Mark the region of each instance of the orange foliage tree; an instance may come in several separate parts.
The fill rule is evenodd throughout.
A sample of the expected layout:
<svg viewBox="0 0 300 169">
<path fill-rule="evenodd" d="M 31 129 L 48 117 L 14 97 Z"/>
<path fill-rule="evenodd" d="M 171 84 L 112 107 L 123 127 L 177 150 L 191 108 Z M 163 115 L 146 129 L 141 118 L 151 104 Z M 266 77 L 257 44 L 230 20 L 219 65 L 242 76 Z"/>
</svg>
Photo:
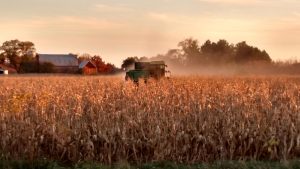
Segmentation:
<svg viewBox="0 0 300 169">
<path fill-rule="evenodd" d="M 112 72 L 116 69 L 114 65 L 109 63 L 106 64 L 100 56 L 93 56 L 91 59 L 91 60 L 96 66 L 98 70 L 98 73 L 114 73 Z"/>
</svg>

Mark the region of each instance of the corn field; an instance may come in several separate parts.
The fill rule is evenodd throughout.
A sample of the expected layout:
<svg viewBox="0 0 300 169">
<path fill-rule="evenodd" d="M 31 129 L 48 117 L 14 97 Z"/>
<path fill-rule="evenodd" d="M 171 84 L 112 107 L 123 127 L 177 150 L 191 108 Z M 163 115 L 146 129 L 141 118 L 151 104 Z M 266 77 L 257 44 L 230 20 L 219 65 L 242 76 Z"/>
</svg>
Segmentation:
<svg viewBox="0 0 300 169">
<path fill-rule="evenodd" d="M 137 86 L 118 77 L 33 77 L 0 77 L 0 159 L 22 159 L 29 160 L 46 159 L 64 162 L 94 161 L 109 164 L 121 161 L 136 163 L 152 162 L 165 160 L 184 163 L 210 162 L 216 160 L 280 160 L 295 159 L 300 157 L 300 77 L 201 77 L 197 76 L 175 77 L 158 81 L 150 81 L 146 84 L 141 83 Z"/>
</svg>

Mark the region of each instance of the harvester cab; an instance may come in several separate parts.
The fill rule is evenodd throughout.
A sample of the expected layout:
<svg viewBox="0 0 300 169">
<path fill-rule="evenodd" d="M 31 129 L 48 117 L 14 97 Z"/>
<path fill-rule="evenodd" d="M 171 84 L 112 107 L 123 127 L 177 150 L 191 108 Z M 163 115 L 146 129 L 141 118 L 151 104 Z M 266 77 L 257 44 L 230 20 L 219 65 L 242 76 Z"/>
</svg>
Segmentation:
<svg viewBox="0 0 300 169">
<path fill-rule="evenodd" d="M 167 66 L 164 61 L 154 61 L 150 62 L 135 62 L 134 65 L 134 70 L 131 70 L 127 72 L 126 71 L 126 75 L 125 80 L 134 80 L 132 81 L 137 82 L 141 79 L 145 80 L 146 81 L 150 78 L 157 79 L 157 80 L 162 78 L 165 77 L 170 77 L 170 71 L 167 71 L 166 68 Z"/>
</svg>

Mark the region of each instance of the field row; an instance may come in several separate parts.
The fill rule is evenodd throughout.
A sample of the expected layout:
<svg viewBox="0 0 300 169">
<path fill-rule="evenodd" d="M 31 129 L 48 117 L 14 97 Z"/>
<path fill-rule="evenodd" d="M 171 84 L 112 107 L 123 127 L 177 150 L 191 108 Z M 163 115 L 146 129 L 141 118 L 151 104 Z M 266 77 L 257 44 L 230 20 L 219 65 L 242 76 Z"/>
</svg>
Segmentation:
<svg viewBox="0 0 300 169">
<path fill-rule="evenodd" d="M 129 82 L 124 82 L 121 78 L 113 77 L 10 77 L 0 78 L 0 139 L 0 150 L 2 159 L 21 159 L 34 160 L 42 158 L 65 162 L 94 161 L 109 163 L 124 161 L 142 163 L 142 162 L 169 161 L 189 163 L 207 162 L 217 160 L 278 160 L 300 158 L 300 78 L 294 77 L 190 77 L 175 77 L 157 82 L 151 81 L 146 84 L 141 83 L 137 86 Z"/>
</svg>

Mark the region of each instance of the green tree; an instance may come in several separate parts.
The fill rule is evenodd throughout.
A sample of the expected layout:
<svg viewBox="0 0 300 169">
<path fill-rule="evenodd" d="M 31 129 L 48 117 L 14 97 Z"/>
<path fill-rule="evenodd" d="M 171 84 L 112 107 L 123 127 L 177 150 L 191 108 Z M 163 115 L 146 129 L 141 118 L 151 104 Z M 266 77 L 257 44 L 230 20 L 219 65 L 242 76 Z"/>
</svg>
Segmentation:
<svg viewBox="0 0 300 169">
<path fill-rule="evenodd" d="M 234 54 L 234 45 L 230 45 L 226 40 L 220 40 L 216 43 L 209 40 L 207 40 L 201 47 L 201 51 L 202 55 L 204 55 L 211 64 L 222 64 L 232 62 Z"/>
<path fill-rule="evenodd" d="M 20 66 L 23 59 L 27 60 L 29 56 L 30 57 L 33 58 L 35 54 L 36 50 L 33 43 L 28 41 L 11 40 L 3 43 L 1 47 L 2 52 L 0 54 L 2 57 L 7 58 L 8 58 L 10 62 L 19 73 L 20 70 Z"/>
<path fill-rule="evenodd" d="M 30 55 L 25 55 L 21 57 L 21 60 L 19 69 L 19 73 L 37 73 L 38 71 L 38 63 L 35 57 L 29 56 Z"/>
<path fill-rule="evenodd" d="M 239 43 L 238 43 L 235 48 L 236 52 L 235 53 L 235 60 L 237 63 L 241 63 L 258 62 L 264 62 L 269 63 L 272 61 L 270 57 L 266 51 L 265 50 L 261 50 L 256 47 L 250 46 L 244 41 Z"/>
<path fill-rule="evenodd" d="M 188 38 L 183 41 L 179 42 L 178 46 L 179 46 L 182 51 L 184 59 L 185 59 L 188 65 L 197 64 L 206 62 L 206 58 L 204 58 L 201 54 L 199 45 L 197 40 L 190 38 Z"/>
<path fill-rule="evenodd" d="M 0 64 L 4 63 L 6 58 L 3 54 L 0 54 Z"/>
<path fill-rule="evenodd" d="M 139 60 L 138 57 L 134 56 L 136 57 L 129 57 L 124 60 L 123 61 L 122 66 L 121 64 L 121 68 L 127 70 L 132 66 L 133 66 L 133 64 Z"/>
<path fill-rule="evenodd" d="M 164 60 L 167 65 L 169 69 L 173 69 L 184 68 L 182 67 L 186 66 L 186 61 L 181 51 L 182 50 L 176 49 L 171 49 L 165 54 L 159 54 L 156 56 L 149 59 L 152 60 Z"/>
</svg>

